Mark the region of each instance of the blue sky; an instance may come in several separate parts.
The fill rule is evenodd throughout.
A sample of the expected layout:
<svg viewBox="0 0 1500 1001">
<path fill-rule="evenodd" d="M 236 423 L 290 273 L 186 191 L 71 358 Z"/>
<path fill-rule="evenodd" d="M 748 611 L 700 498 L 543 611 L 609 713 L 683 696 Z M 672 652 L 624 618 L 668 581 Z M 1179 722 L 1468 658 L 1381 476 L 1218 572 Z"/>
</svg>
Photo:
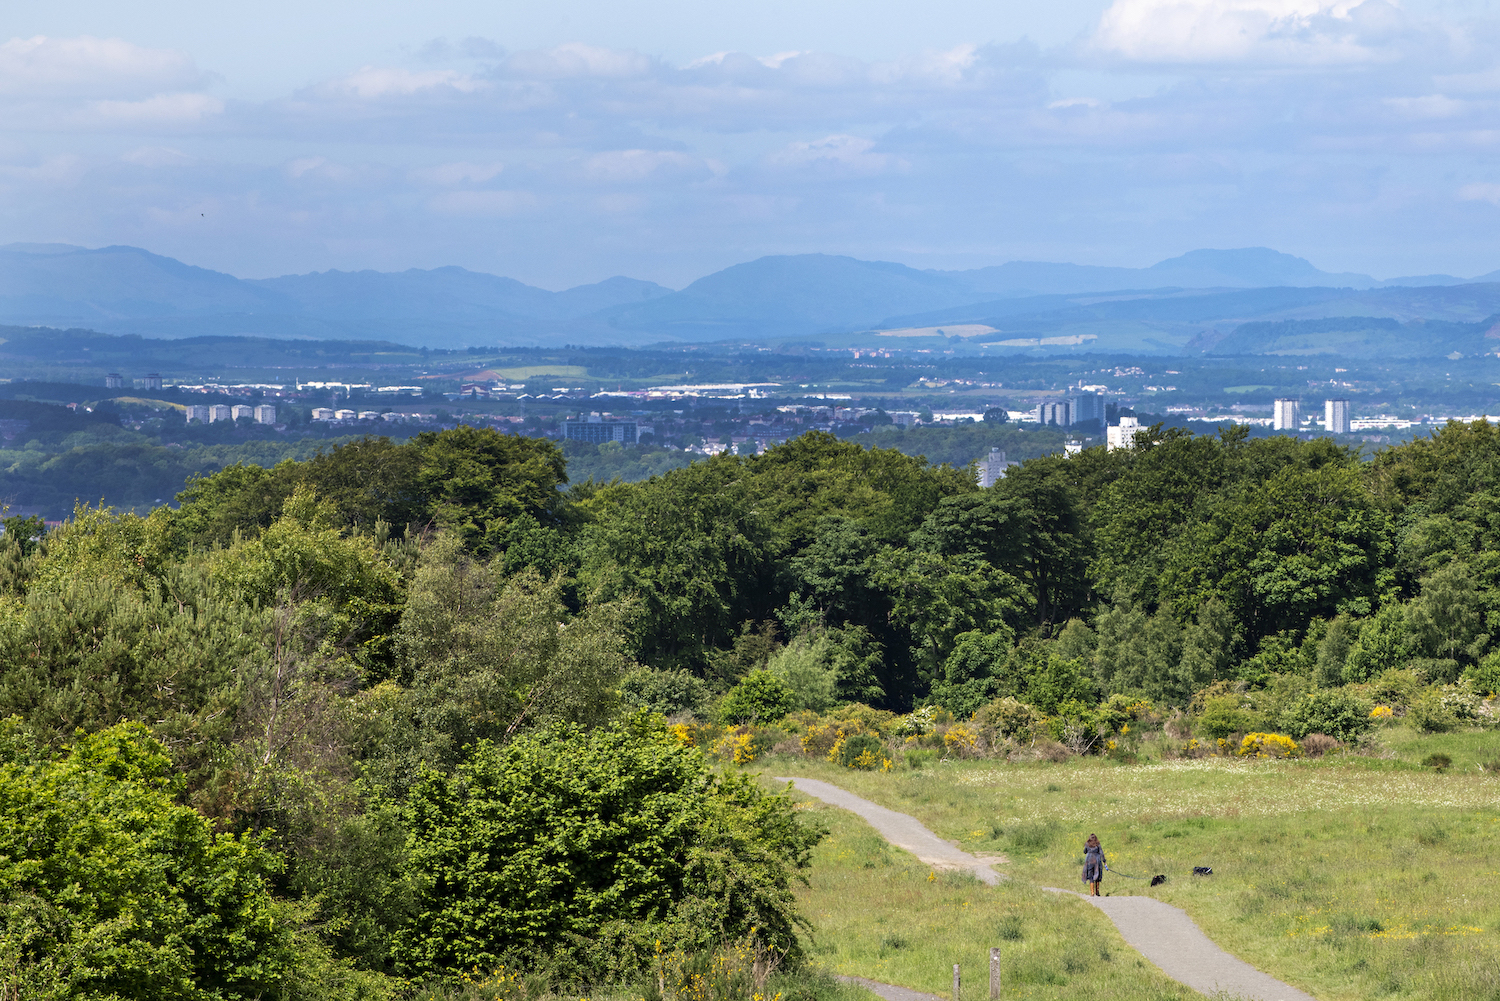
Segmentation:
<svg viewBox="0 0 1500 1001">
<path fill-rule="evenodd" d="M 931 267 L 969 267 L 1023 259 L 1140 266 L 1198 247 L 1273 246 L 1333 271 L 1478 274 L 1500 266 L 1500 8 L 1486 0 L 1392 4 L 1383 0 L 1066 0 L 1059 2 L 629 2 L 264 2 L 248 5 L 10 0 L 0 29 L 0 240 L 132 244 L 250 278 L 311 270 L 463 266 L 557 288 L 623 273 L 678 287 L 705 273 L 764 254 L 822 251 Z"/>
</svg>

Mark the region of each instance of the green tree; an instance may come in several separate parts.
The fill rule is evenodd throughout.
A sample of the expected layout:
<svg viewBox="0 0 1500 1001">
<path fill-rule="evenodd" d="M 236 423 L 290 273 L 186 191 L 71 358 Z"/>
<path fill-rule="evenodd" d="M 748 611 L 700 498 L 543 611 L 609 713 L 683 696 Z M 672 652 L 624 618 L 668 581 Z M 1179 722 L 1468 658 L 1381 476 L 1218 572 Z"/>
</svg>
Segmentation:
<svg viewBox="0 0 1500 1001">
<path fill-rule="evenodd" d="M 737 478 L 740 460 L 720 461 L 718 457 L 640 484 L 610 489 L 590 505 L 591 523 L 583 528 L 578 545 L 580 559 L 579 588 L 601 600 L 635 599 L 639 604 L 632 628 L 637 658 L 655 667 L 687 667 L 703 672 L 710 649 L 731 646 L 738 623 L 765 620 L 778 605 L 770 528 L 763 512 L 752 502 L 745 484 Z"/>
<path fill-rule="evenodd" d="M 457 535 L 441 534 L 424 551 L 395 636 L 398 675 L 408 686 L 398 708 L 397 732 L 385 748 L 402 775 L 411 775 L 414 761 L 451 769 L 468 748 L 484 740 L 500 743 L 524 729 L 554 721 L 599 724 L 614 710 L 618 681 L 629 668 L 619 606 L 589 604 L 577 616 L 568 617 L 556 581 L 545 581 L 529 570 L 507 580 L 497 579 L 496 568 L 465 551 Z"/>
<path fill-rule="evenodd" d="M 1183 613 L 1210 597 L 1221 597 L 1243 625 L 1248 641 L 1283 630 L 1302 630 L 1313 617 L 1330 618 L 1339 613 L 1369 614 L 1392 583 L 1388 566 L 1391 544 L 1387 521 L 1364 490 L 1358 469 L 1342 463 L 1329 463 L 1316 468 L 1284 467 L 1266 480 L 1246 487 L 1238 498 L 1220 503 L 1204 521 L 1171 544 L 1160 584 L 1162 596 Z"/>
<path fill-rule="evenodd" d="M 978 558 L 964 555 L 950 557 L 887 547 L 873 561 L 872 580 L 891 597 L 893 619 L 909 629 L 913 661 L 918 665 L 920 681 L 927 686 L 936 680 L 961 635 L 975 631 L 988 632 L 1023 615 L 1024 591 L 1015 579 Z"/>
<path fill-rule="evenodd" d="M 567 482 L 564 457 L 556 444 L 546 439 L 503 434 L 493 429 L 464 425 L 440 432 L 423 432 L 414 441 L 421 454 L 415 481 L 434 523 L 457 534 L 469 548 L 488 553 L 500 548 L 511 523 L 526 513 L 543 520 L 559 505 L 558 487 Z"/>
</svg>

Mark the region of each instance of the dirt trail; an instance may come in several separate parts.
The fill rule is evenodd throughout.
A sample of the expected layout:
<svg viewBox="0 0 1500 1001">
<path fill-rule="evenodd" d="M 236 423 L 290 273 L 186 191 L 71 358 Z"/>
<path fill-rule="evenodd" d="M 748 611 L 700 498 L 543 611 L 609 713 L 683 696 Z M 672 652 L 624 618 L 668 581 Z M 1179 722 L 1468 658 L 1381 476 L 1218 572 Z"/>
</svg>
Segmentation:
<svg viewBox="0 0 1500 1001">
<path fill-rule="evenodd" d="M 1118 928 L 1125 941 L 1172 978 L 1205 995 L 1226 995 L 1260 1001 L 1316 1001 L 1312 996 L 1275 979 L 1222 950 L 1208 938 L 1184 911 L 1151 897 L 1135 896 L 1088 897 L 1073 891 L 1044 887 L 1051 892 L 1076 895 L 1102 910 Z M 776 781 L 791 781 L 799 791 L 859 815 L 895 846 L 906 849 L 922 861 L 950 868 L 966 868 L 990 886 L 1002 879 L 988 864 L 940 839 L 913 817 L 892 811 L 820 780 L 780 778 Z"/>
</svg>

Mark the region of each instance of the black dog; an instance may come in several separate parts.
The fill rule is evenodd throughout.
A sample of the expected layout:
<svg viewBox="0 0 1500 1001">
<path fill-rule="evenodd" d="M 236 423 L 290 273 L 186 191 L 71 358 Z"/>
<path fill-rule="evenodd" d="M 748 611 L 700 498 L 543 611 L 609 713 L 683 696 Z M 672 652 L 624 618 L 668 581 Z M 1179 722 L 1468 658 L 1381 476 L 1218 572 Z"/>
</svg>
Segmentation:
<svg viewBox="0 0 1500 1001">
<path fill-rule="evenodd" d="M 1164 883 L 1167 881 L 1167 876 L 1159 874 L 1153 877 L 1149 884 L 1153 887 Z"/>
</svg>

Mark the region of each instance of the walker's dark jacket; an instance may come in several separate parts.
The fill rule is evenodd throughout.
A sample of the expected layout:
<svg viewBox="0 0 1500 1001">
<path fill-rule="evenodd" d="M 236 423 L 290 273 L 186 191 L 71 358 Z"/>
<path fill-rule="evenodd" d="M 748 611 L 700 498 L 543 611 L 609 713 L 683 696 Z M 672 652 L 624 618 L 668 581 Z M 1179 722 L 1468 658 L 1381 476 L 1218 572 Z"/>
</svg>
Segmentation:
<svg viewBox="0 0 1500 1001">
<path fill-rule="evenodd" d="M 1106 861 L 1102 848 L 1086 848 L 1084 867 L 1082 878 L 1084 882 L 1094 882 L 1101 881 Z"/>
</svg>

